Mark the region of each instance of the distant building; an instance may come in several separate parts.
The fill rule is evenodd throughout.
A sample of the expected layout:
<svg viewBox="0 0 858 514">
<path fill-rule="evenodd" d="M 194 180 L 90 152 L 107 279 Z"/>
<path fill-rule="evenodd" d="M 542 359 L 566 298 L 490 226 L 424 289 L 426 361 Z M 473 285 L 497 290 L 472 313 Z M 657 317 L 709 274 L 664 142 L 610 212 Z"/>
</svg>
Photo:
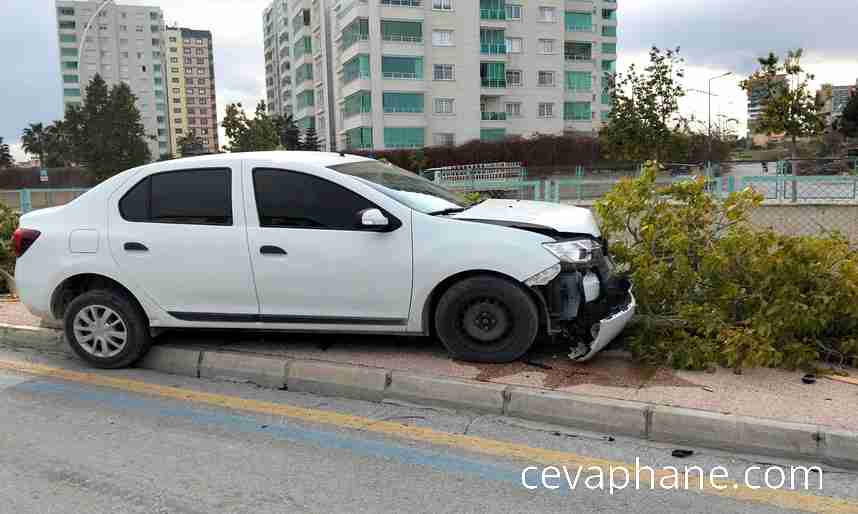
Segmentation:
<svg viewBox="0 0 858 514">
<path fill-rule="evenodd" d="M 392 149 L 457 144 L 477 139 L 488 141 L 501 140 L 508 136 L 573 132 L 595 134 L 611 112 L 610 75 L 616 72 L 618 24 L 617 3 L 609 0 L 522 2 L 493 0 L 274 0 L 263 12 L 263 24 L 267 98 L 271 113 L 293 115 L 301 130 L 314 126 L 325 147 L 336 149 Z"/>
<path fill-rule="evenodd" d="M 102 8 L 103 3 L 99 1 L 83 1 L 57 0 L 56 6 L 60 67 L 64 105 L 82 104 L 86 86 L 97 73 L 111 86 L 122 82 L 127 83 L 136 98 L 145 132 L 154 137 L 148 143 L 153 161 L 162 155 L 172 153 L 168 115 L 168 102 L 165 85 L 163 46 L 164 26 L 162 10 L 156 6 L 136 6 L 108 4 Z"/>
<path fill-rule="evenodd" d="M 767 93 L 767 89 L 765 83 L 761 80 L 750 81 L 750 86 L 747 92 L 748 101 L 747 106 L 748 129 L 749 133 L 752 138 L 756 135 L 767 135 L 758 129 L 758 123 L 764 109 L 764 104 Z M 786 75 L 779 75 L 774 78 L 776 84 L 780 83 L 786 86 Z"/>
<path fill-rule="evenodd" d="M 856 93 L 856 85 L 848 85 L 844 86 L 832 86 L 832 104 L 831 115 L 832 119 L 836 119 L 842 115 L 847 105 L 852 94 Z"/>
<path fill-rule="evenodd" d="M 176 156 L 181 156 L 180 139 L 189 135 L 197 138 L 198 144 L 193 150 L 193 154 L 208 153 L 215 153 L 219 151 L 217 106 L 216 101 L 216 84 L 214 71 L 212 35 L 210 31 L 176 27 L 167 27 L 165 31 L 166 37 L 165 52 L 167 85 L 168 89 L 171 145 Z"/>
</svg>

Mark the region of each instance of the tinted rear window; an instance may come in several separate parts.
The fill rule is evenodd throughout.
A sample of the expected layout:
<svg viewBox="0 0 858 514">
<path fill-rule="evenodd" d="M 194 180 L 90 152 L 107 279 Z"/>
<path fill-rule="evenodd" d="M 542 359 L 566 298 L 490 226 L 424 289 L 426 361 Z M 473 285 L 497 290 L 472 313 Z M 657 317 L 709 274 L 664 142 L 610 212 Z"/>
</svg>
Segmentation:
<svg viewBox="0 0 858 514">
<path fill-rule="evenodd" d="M 220 225 L 232 225 L 232 214 L 230 169 L 204 169 L 175 171 L 151 175 L 134 186 L 122 199 L 119 204 L 122 217 L 128 221 L 162 223 Z"/>
</svg>

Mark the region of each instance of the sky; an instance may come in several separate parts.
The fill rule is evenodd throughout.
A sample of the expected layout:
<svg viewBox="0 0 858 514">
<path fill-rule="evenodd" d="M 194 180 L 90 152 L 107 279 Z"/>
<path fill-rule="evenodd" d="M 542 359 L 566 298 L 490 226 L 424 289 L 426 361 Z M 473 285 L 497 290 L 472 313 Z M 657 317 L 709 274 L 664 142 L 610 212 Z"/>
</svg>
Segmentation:
<svg viewBox="0 0 858 514">
<path fill-rule="evenodd" d="M 854 84 L 858 78 L 858 40 L 855 36 L 855 0 L 705 0 L 637 0 L 619 3 L 618 71 L 623 72 L 631 63 L 646 64 L 649 47 L 680 47 L 687 64 L 684 82 L 689 94 L 680 104 L 683 114 L 705 122 L 708 114 L 707 82 L 709 78 L 728 72 L 734 75 L 712 81 L 712 120 L 735 118 L 739 122 L 730 126 L 741 133 L 745 130 L 745 97 L 737 84 L 755 70 L 757 58 L 771 51 L 783 55 L 788 49 L 805 48 L 804 67 L 815 75 L 814 85 L 829 82 L 838 85 Z M 0 136 L 10 145 L 16 160 L 25 159 L 18 143 L 22 129 L 32 122 L 48 123 L 63 116 L 54 0 L 6 0 L 3 15 L 0 19 L 0 49 L 4 70 L 0 77 Z M 240 102 L 252 112 L 257 101 L 265 97 L 261 12 L 270 0 L 117 0 L 125 4 L 161 6 L 168 24 L 213 31 L 218 105 L 221 119 L 227 103 Z"/>
</svg>

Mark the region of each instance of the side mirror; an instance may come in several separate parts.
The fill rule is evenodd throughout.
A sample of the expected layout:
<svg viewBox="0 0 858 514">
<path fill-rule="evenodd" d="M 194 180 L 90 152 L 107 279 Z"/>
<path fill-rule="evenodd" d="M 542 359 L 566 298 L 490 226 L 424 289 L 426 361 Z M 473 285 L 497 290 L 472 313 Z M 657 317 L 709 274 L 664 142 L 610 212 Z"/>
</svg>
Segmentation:
<svg viewBox="0 0 858 514">
<path fill-rule="evenodd" d="M 382 211 L 376 208 L 371 208 L 358 211 L 358 218 L 359 224 L 362 228 L 371 230 L 384 231 L 388 230 L 391 226 L 390 221 L 382 212 Z"/>
</svg>

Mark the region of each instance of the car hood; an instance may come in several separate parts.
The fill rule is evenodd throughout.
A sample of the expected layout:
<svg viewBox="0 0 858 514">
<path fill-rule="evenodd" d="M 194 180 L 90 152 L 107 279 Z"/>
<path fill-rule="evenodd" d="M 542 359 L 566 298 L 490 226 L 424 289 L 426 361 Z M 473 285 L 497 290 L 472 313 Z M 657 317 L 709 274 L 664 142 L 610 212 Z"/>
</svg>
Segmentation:
<svg viewBox="0 0 858 514">
<path fill-rule="evenodd" d="M 516 200 L 488 199 L 463 212 L 450 216 L 457 219 L 487 222 L 526 229 L 542 227 L 561 233 L 576 234 L 586 234 L 595 237 L 601 237 L 601 233 L 593 215 L 589 209 L 562 204 L 536 201 Z"/>
</svg>

